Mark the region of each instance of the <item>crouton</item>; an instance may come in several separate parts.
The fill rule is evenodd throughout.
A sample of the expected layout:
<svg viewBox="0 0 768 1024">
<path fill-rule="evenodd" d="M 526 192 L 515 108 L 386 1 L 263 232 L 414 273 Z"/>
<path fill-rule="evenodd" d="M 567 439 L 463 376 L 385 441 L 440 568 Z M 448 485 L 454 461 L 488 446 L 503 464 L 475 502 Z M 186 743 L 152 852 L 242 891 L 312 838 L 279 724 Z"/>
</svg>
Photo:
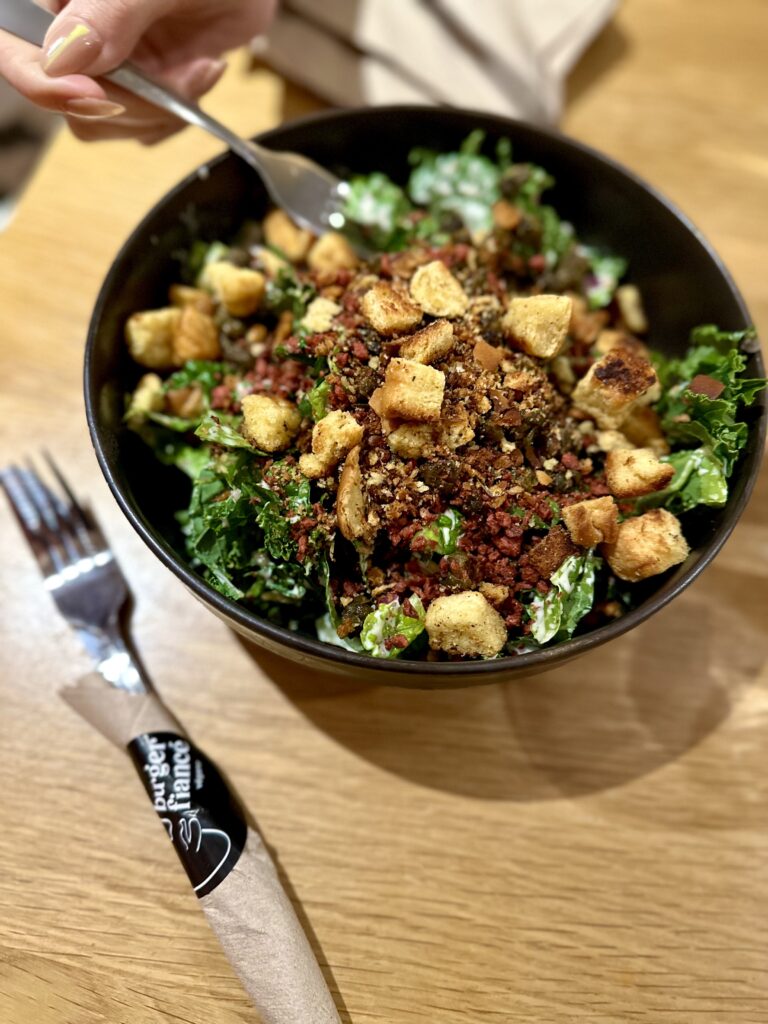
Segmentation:
<svg viewBox="0 0 768 1024">
<path fill-rule="evenodd" d="M 622 421 L 621 428 L 627 440 L 637 447 L 650 448 L 658 455 L 668 454 L 670 447 L 663 432 L 658 414 L 654 409 L 646 405 L 633 408 L 628 417 Z"/>
<path fill-rule="evenodd" d="M 564 394 L 570 394 L 576 383 L 576 377 L 570 360 L 567 356 L 559 355 L 552 360 L 550 369 L 557 382 L 559 390 Z"/>
<path fill-rule="evenodd" d="M 165 397 L 162 379 L 157 374 L 149 373 L 141 377 L 131 397 L 127 414 L 127 420 L 143 420 L 149 412 L 159 412 L 163 410 Z"/>
<path fill-rule="evenodd" d="M 504 230 L 513 231 L 520 223 L 522 219 L 522 211 L 505 199 L 500 199 L 495 202 L 492 208 L 492 213 L 494 225 Z"/>
<path fill-rule="evenodd" d="M 617 288 L 615 297 L 622 318 L 627 328 L 635 334 L 645 334 L 649 328 L 643 305 L 641 293 L 635 285 L 625 283 Z"/>
<path fill-rule="evenodd" d="M 431 255 L 428 248 L 418 248 L 414 246 L 402 252 L 394 254 L 389 257 L 389 267 L 391 275 L 396 278 L 409 279 L 418 267 L 431 261 Z"/>
<path fill-rule="evenodd" d="M 502 348 L 490 344 L 483 339 L 479 339 L 476 343 L 473 349 L 473 357 L 478 364 L 484 369 L 490 372 L 495 371 L 508 353 Z"/>
<path fill-rule="evenodd" d="M 502 321 L 502 328 L 506 336 L 528 354 L 543 359 L 551 359 L 559 354 L 566 340 L 572 313 L 572 301 L 568 296 L 552 295 L 537 295 L 528 298 L 516 297 L 512 299 Z"/>
<path fill-rule="evenodd" d="M 431 648 L 458 655 L 471 656 L 493 657 L 500 652 L 507 640 L 507 630 L 502 617 L 481 593 L 471 591 L 437 598 L 430 603 L 426 615 L 426 628 Z"/>
<path fill-rule="evenodd" d="M 631 449 L 620 449 L 611 451 L 606 455 L 605 466 L 606 482 L 613 495 L 620 498 L 638 497 L 662 489 L 668 485 L 675 473 L 673 465 L 661 462 L 653 450 L 649 448 Z"/>
<path fill-rule="evenodd" d="M 612 497 L 608 496 L 582 501 L 562 509 L 562 516 L 572 541 L 579 546 L 588 548 L 603 542 L 612 543 L 616 540 L 618 525 L 618 509 Z"/>
<path fill-rule="evenodd" d="M 274 209 L 265 218 L 263 222 L 264 236 L 267 244 L 277 249 L 291 262 L 298 263 L 305 259 L 315 238 L 311 232 L 296 225 L 282 209 Z"/>
<path fill-rule="evenodd" d="M 347 455 L 340 475 L 336 501 L 336 512 L 340 531 L 345 538 L 350 541 L 363 539 L 368 531 L 365 512 L 365 499 L 362 487 L 362 477 L 359 464 L 360 446 L 356 445 Z"/>
<path fill-rule="evenodd" d="M 173 360 L 175 365 L 182 365 L 189 360 L 217 360 L 221 354 L 218 328 L 210 315 L 201 311 L 196 305 L 190 304 L 183 308 L 173 338 Z"/>
<path fill-rule="evenodd" d="M 276 278 L 283 271 L 290 269 L 290 263 L 285 259 L 265 246 L 260 246 L 252 250 L 258 264 L 258 268 L 264 272 L 270 278 Z"/>
<path fill-rule="evenodd" d="M 138 363 L 151 369 L 166 369 L 174 364 L 173 345 L 174 336 L 182 314 L 181 308 L 169 307 L 161 309 L 135 313 L 128 319 L 125 329 L 125 336 L 131 356 Z"/>
<path fill-rule="evenodd" d="M 441 260 L 436 260 L 416 269 L 410 283 L 410 294 L 414 301 L 426 313 L 433 316 L 453 318 L 462 316 L 468 309 L 469 300 L 461 285 Z"/>
<path fill-rule="evenodd" d="M 440 416 L 445 384 L 445 374 L 431 367 L 407 359 L 393 358 L 387 366 L 384 384 L 377 392 L 375 399 L 380 415 L 387 418 L 402 419 L 420 422 L 437 420 Z"/>
<path fill-rule="evenodd" d="M 181 284 L 172 284 L 169 290 L 169 300 L 172 306 L 184 307 L 192 305 L 204 313 L 211 314 L 215 311 L 211 295 L 203 289 Z"/>
<path fill-rule="evenodd" d="M 601 429 L 616 429 L 635 407 L 652 401 L 654 393 L 658 388 L 658 378 L 650 362 L 627 348 L 618 348 L 610 351 L 592 365 L 587 373 L 577 384 L 571 397 L 575 406 L 590 415 Z"/>
<path fill-rule="evenodd" d="M 547 535 L 533 546 L 528 554 L 528 559 L 531 565 L 545 578 L 550 577 L 566 558 L 578 551 L 564 528 L 558 525 L 552 527 Z"/>
<path fill-rule="evenodd" d="M 598 430 L 596 436 L 597 448 L 601 451 L 608 452 L 625 449 L 632 449 L 636 447 L 626 436 L 622 431 L 614 430 Z"/>
<path fill-rule="evenodd" d="M 400 349 L 400 357 L 424 364 L 431 364 L 447 355 L 452 349 L 454 345 L 454 335 L 453 326 L 448 320 L 442 319 L 434 322 L 414 334 L 403 340 Z"/>
<path fill-rule="evenodd" d="M 214 261 L 205 267 L 200 278 L 201 284 L 212 292 L 217 301 L 223 304 L 229 314 L 234 317 L 250 316 L 258 309 L 265 292 L 265 277 L 261 272 L 247 268 L 239 267 L 225 261 Z"/>
<path fill-rule="evenodd" d="M 287 399 L 267 394 L 252 394 L 242 398 L 243 424 L 243 432 L 259 449 L 269 452 L 281 451 L 290 446 L 299 429 L 301 421 L 301 415 L 295 405 Z"/>
<path fill-rule="evenodd" d="M 307 262 L 310 268 L 317 272 L 328 272 L 332 273 L 345 269 L 354 269 L 358 264 L 358 258 L 351 245 L 344 236 L 336 232 L 326 232 L 312 246 L 307 256 Z"/>
<path fill-rule="evenodd" d="M 342 307 L 328 298 L 316 297 L 308 306 L 305 314 L 300 324 L 304 329 L 312 333 L 322 333 L 331 329 L 333 318 L 342 311 Z"/>
<path fill-rule="evenodd" d="M 479 591 L 492 606 L 497 606 L 503 603 L 509 596 L 510 592 L 510 588 L 505 585 L 483 582 L 478 586 Z"/>
<path fill-rule="evenodd" d="M 402 423 L 387 434 L 387 442 L 391 450 L 397 455 L 405 459 L 412 459 L 426 457 L 434 452 L 436 444 L 436 432 L 430 423 Z"/>
<path fill-rule="evenodd" d="M 362 440 L 363 428 L 349 412 L 336 410 L 329 413 L 314 426 L 311 440 L 312 453 L 302 455 L 299 461 L 299 468 L 304 475 L 310 478 L 316 478 L 324 475 L 339 462 L 353 448 Z"/>
<path fill-rule="evenodd" d="M 420 308 L 410 301 L 407 293 L 402 287 L 379 281 L 364 294 L 361 303 L 361 310 L 369 324 L 381 334 L 390 335 L 407 331 L 418 325 L 424 317 Z"/>
<path fill-rule="evenodd" d="M 587 301 L 580 295 L 573 293 L 569 296 L 572 300 L 572 309 L 569 327 L 569 332 L 576 341 L 589 345 L 593 344 L 609 318 L 607 312 L 603 310 L 590 310 Z"/>
<path fill-rule="evenodd" d="M 676 516 L 663 509 L 654 509 L 640 516 L 627 519 L 619 525 L 616 540 L 612 543 L 602 545 L 601 549 L 612 571 L 621 579 L 634 582 L 659 574 L 684 561 L 689 554 L 689 547 L 682 533 L 680 523 Z"/>
<path fill-rule="evenodd" d="M 474 440 L 474 432 L 468 415 L 465 409 L 459 407 L 450 417 L 435 423 L 416 423 L 410 422 L 402 423 L 388 433 L 387 440 L 390 449 L 396 454 L 405 459 L 426 457 L 434 453 L 436 447 L 441 446 L 454 450 Z"/>
<path fill-rule="evenodd" d="M 196 419 L 202 416 L 205 407 L 203 391 L 199 384 L 194 384 L 189 386 L 169 390 L 165 397 L 168 408 L 172 415 L 185 419 Z"/>
</svg>

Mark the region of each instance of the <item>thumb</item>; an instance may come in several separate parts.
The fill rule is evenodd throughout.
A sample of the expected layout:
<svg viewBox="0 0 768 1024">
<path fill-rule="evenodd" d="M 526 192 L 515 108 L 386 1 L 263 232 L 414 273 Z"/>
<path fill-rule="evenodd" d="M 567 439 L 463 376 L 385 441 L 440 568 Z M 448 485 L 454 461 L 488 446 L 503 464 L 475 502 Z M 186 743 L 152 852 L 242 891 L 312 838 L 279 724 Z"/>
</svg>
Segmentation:
<svg viewBox="0 0 768 1024">
<path fill-rule="evenodd" d="M 43 44 L 43 68 L 48 75 L 55 77 L 77 73 L 86 73 L 93 77 L 113 69 L 128 58 L 145 32 L 153 22 L 164 16 L 173 4 L 168 0 L 70 0 L 50 26 Z"/>
</svg>

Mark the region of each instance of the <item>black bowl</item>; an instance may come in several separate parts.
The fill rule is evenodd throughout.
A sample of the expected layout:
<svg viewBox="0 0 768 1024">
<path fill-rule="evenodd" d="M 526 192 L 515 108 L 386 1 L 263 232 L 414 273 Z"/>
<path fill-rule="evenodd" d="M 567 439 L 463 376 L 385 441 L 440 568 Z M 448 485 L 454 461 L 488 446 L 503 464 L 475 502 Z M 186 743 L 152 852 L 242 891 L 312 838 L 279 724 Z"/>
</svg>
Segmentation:
<svg viewBox="0 0 768 1024">
<path fill-rule="evenodd" d="M 194 238 L 230 239 L 244 219 L 258 217 L 266 210 L 266 195 L 253 171 L 232 155 L 225 155 L 185 179 L 151 210 L 121 249 L 99 294 L 90 327 L 85 360 L 85 392 L 88 423 L 101 468 L 122 510 L 152 551 L 220 618 L 261 647 L 316 669 L 328 669 L 370 682 L 415 687 L 466 686 L 544 670 L 617 637 L 652 615 L 690 584 L 721 548 L 745 507 L 759 468 L 765 432 L 765 398 L 750 411 L 750 439 L 731 480 L 727 507 L 696 516 L 685 524 L 692 551 L 684 565 L 643 585 L 638 606 L 621 619 L 551 649 L 491 661 L 443 664 L 401 660 L 381 661 L 343 650 L 271 624 L 213 590 L 187 565 L 173 512 L 185 504 L 187 484 L 176 470 L 159 465 L 148 448 L 122 425 L 123 396 L 138 376 L 121 340 L 124 321 L 131 312 L 163 304 L 175 269 L 174 255 Z M 472 112 L 418 107 L 391 107 L 326 113 L 281 127 L 258 138 L 271 148 L 300 151 L 339 173 L 382 170 L 401 182 L 408 174 L 408 150 L 417 145 L 442 150 L 454 150 L 473 128 L 485 130 L 489 146 L 505 135 L 512 140 L 515 159 L 540 163 L 557 178 L 550 200 L 586 242 L 602 245 L 630 259 L 630 278 L 641 287 L 652 327 L 648 342 L 663 352 L 682 353 L 692 326 L 711 322 L 733 331 L 750 325 L 746 308 L 725 267 L 697 230 L 674 206 L 630 172 L 587 147 L 559 135 L 506 119 Z M 759 353 L 750 357 L 749 375 L 764 374 Z"/>
</svg>

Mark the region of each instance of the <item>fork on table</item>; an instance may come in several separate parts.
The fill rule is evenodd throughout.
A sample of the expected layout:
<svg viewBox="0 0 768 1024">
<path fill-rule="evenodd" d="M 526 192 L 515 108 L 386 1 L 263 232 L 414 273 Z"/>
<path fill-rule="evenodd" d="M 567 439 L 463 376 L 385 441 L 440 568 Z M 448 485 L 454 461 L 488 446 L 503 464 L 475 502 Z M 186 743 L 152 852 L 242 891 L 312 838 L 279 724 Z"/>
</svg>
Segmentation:
<svg viewBox="0 0 768 1024">
<path fill-rule="evenodd" d="M 44 456 L 56 487 L 48 486 L 31 464 L 0 470 L 0 482 L 42 572 L 47 590 L 94 660 L 98 674 L 63 693 L 69 704 L 129 755 L 183 865 L 201 905 L 226 954 L 266 1024 L 340 1024 L 338 1013 L 314 954 L 282 884 L 271 855 L 256 827 L 248 823 L 238 802 L 219 770 L 190 740 L 183 728 L 158 698 L 131 647 L 127 627 L 130 594 L 127 583 L 92 513 L 81 505 L 51 458 Z"/>
</svg>

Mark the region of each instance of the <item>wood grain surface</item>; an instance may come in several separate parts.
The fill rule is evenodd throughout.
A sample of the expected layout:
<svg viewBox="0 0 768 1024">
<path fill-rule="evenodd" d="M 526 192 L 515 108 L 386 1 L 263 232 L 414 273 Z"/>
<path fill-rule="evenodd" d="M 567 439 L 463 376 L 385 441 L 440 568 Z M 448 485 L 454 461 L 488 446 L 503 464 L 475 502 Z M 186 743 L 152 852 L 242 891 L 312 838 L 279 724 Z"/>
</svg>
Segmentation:
<svg viewBox="0 0 768 1024">
<path fill-rule="evenodd" d="M 244 644 L 192 598 L 150 554 L 122 519 L 101 478 L 85 430 L 80 381 L 84 333 L 95 293 L 118 245 L 151 202 L 217 146 L 192 130 L 155 150 L 114 143 L 89 148 L 62 134 L 54 141 L 0 245 L 0 462 L 47 445 L 97 510 L 137 596 L 134 634 L 163 696 L 206 750 L 230 774 L 277 854 L 345 1021 L 357 1024 L 546 1024 L 614 1022 L 756 1024 L 768 1023 L 768 482 L 765 475 L 743 521 L 716 562 L 685 594 L 644 626 L 581 661 L 530 680 L 465 691 L 421 693 L 363 687 L 305 674 Z M 89 666 L 46 594 L 6 508 L 1 507 L 0 732 L 3 765 L 0 801 L 0 1021 L 9 1024 L 231 1024 L 258 1020 L 209 930 L 126 761 L 70 713 L 55 693 Z M 767 5 L 762 0 L 627 0 L 570 82 L 565 129 L 623 160 L 677 200 L 719 248 L 765 334 L 768 330 L 765 229 L 768 200 Z M 306 101 L 267 73 L 236 63 L 209 105 L 245 133 L 264 128 Z"/>
</svg>

